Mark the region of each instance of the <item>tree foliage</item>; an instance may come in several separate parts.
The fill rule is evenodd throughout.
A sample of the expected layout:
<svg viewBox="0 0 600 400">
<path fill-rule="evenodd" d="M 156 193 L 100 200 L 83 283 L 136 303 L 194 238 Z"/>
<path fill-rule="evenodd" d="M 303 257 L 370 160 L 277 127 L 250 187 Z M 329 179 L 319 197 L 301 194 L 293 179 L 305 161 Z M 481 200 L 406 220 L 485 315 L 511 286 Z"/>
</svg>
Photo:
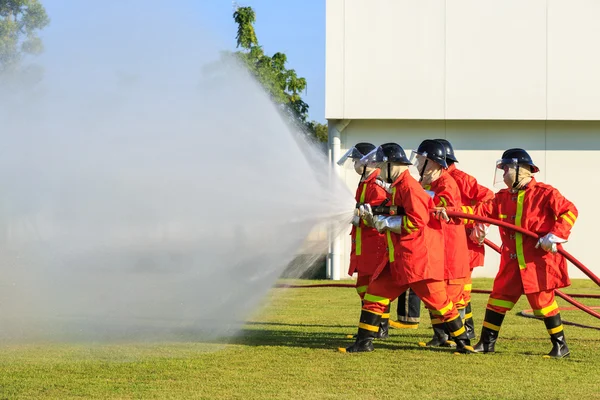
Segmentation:
<svg viewBox="0 0 600 400">
<path fill-rule="evenodd" d="M 0 0 L 0 73 L 12 70 L 19 66 L 23 56 L 26 54 L 34 55 L 39 54 L 43 51 L 43 45 L 41 39 L 37 36 L 37 32 L 47 26 L 50 21 L 44 7 L 39 0 Z"/>
<path fill-rule="evenodd" d="M 327 141 L 327 126 L 314 121 L 308 121 L 308 115 L 309 105 L 302 99 L 301 94 L 307 87 L 306 78 L 298 77 L 295 70 L 286 68 L 287 56 L 279 51 L 271 56 L 267 55 L 259 44 L 254 27 L 256 15 L 252 7 L 238 7 L 234 12 L 233 17 L 238 26 L 236 40 L 238 49 L 234 54 L 258 80 L 269 94 L 274 102 L 282 107 L 283 111 L 287 114 L 294 123 L 321 141 Z"/>
</svg>

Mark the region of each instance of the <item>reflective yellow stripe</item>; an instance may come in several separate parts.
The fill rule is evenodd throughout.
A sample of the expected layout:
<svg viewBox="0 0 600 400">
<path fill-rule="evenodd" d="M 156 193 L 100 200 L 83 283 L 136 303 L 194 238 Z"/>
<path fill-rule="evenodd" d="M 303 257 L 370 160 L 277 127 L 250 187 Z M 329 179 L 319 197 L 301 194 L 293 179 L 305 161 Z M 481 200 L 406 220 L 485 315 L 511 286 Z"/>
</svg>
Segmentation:
<svg viewBox="0 0 600 400">
<path fill-rule="evenodd" d="M 524 257 L 523 242 L 523 237 L 521 233 L 516 233 L 515 236 L 517 257 L 520 269 L 524 269 L 527 267 L 526 262 Z M 518 194 L 517 201 L 517 208 L 515 220 L 515 225 L 521 228 L 522 224 L 523 205 L 525 194 L 525 190 L 520 190 Z"/>
<path fill-rule="evenodd" d="M 469 319 L 473 317 L 473 314 L 471 313 L 467 313 L 466 315 L 465 313 L 465 318 L 463 319 Z"/>
<path fill-rule="evenodd" d="M 355 253 L 358 257 L 362 254 L 362 229 L 360 226 L 356 228 L 356 236 L 355 249 Z M 366 195 L 367 185 L 368 184 L 364 183 L 360 198 L 360 203 L 363 204 L 365 200 Z"/>
<path fill-rule="evenodd" d="M 379 330 L 379 326 L 375 326 L 363 323 L 359 323 L 359 328 L 374 332 L 378 332 Z"/>
<path fill-rule="evenodd" d="M 387 319 L 391 318 L 390 317 L 390 313 L 384 313 L 383 315 L 382 313 L 382 318 Z"/>
<path fill-rule="evenodd" d="M 390 303 L 390 301 L 388 298 L 377 296 L 372 295 L 367 293 L 364 298 L 365 301 L 373 302 L 378 303 L 384 305 L 386 305 Z"/>
<path fill-rule="evenodd" d="M 406 215 L 402 217 L 403 223 L 403 227 L 408 234 L 410 234 L 417 231 L 419 229 L 415 227 L 415 226 Z"/>
<path fill-rule="evenodd" d="M 432 314 L 441 316 L 446 314 L 447 312 L 451 311 L 453 307 L 453 303 L 451 302 L 449 302 L 446 306 L 439 310 L 430 310 L 430 311 Z"/>
<path fill-rule="evenodd" d="M 571 211 L 567 211 L 567 213 L 575 223 L 576 219 L 577 221 L 577 216 L 572 212 Z"/>
<path fill-rule="evenodd" d="M 389 262 L 391 263 L 395 261 L 394 249 L 394 245 L 391 237 L 391 233 L 388 229 L 388 231 L 386 231 L 388 250 L 389 256 Z M 396 205 L 395 204 L 396 187 L 392 187 L 392 206 Z"/>
<path fill-rule="evenodd" d="M 556 328 L 548 329 L 547 330 L 550 335 L 563 331 L 563 326 L 562 324 Z"/>
<path fill-rule="evenodd" d="M 474 214 L 474 211 L 472 207 L 468 206 L 461 206 L 461 209 L 463 213 L 470 214 Z M 473 223 L 475 221 L 468 219 L 462 219 L 464 225 L 465 224 Z"/>
<path fill-rule="evenodd" d="M 500 326 L 495 325 L 490 323 L 486 321 L 484 321 L 483 324 L 483 326 L 487 328 L 495 331 L 499 331 L 500 330 Z"/>
<path fill-rule="evenodd" d="M 453 321 L 458 318 L 459 318 L 460 315 L 456 315 L 456 316 L 446 321 L 449 322 Z"/>
<path fill-rule="evenodd" d="M 499 214 L 499 219 L 506 219 L 507 217 L 507 215 L 505 214 Z"/>
<path fill-rule="evenodd" d="M 386 231 L 388 248 L 389 256 L 389 262 L 391 263 L 395 261 L 394 250 L 394 244 L 393 244 L 390 231 Z"/>
<path fill-rule="evenodd" d="M 554 301 L 551 305 L 542 309 L 538 310 L 533 310 L 535 316 L 545 316 L 554 310 L 558 309 L 558 305 L 556 301 Z"/>
<path fill-rule="evenodd" d="M 442 207 L 447 207 L 447 202 L 444 197 L 439 197 L 440 201 L 439 205 L 444 206 Z"/>
<path fill-rule="evenodd" d="M 572 226 L 574 225 L 574 221 L 569 218 L 566 214 L 564 214 L 559 217 L 561 217 L 566 221 Z"/>
<path fill-rule="evenodd" d="M 432 325 L 437 325 L 445 323 L 441 320 L 437 318 L 433 317 L 432 317 L 431 321 Z"/>
<path fill-rule="evenodd" d="M 379 313 L 369 310 L 362 309 L 361 311 L 363 312 L 367 312 L 375 315 L 380 315 L 381 317 L 382 313 Z"/>
<path fill-rule="evenodd" d="M 464 291 L 466 291 L 470 292 L 472 289 L 472 284 L 465 284 L 464 287 Z"/>
<path fill-rule="evenodd" d="M 367 285 L 363 285 L 365 286 L 356 287 L 356 291 L 359 293 L 363 293 L 367 291 L 368 286 Z"/>
<path fill-rule="evenodd" d="M 508 301 L 498 299 L 490 298 L 488 301 L 488 305 L 490 305 L 509 309 L 510 311 L 514 306 L 516 304 Z"/>
<path fill-rule="evenodd" d="M 465 328 L 464 326 L 462 327 L 458 330 L 450 333 L 454 337 L 456 337 L 460 335 L 465 332 Z"/>
</svg>

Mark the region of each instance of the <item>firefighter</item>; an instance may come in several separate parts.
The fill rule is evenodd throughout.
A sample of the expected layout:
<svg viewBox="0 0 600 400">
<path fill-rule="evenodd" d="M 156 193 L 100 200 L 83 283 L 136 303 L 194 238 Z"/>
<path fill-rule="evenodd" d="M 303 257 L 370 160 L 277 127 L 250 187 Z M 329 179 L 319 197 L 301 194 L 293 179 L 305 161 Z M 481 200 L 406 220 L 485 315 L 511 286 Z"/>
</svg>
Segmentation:
<svg viewBox="0 0 600 400">
<path fill-rule="evenodd" d="M 352 243 L 348 275 L 352 276 L 356 271 L 357 275 L 356 290 L 362 302 L 372 275 L 379 266 L 387 262 L 386 236 L 380 233 L 371 226 L 366 225 L 364 220 L 358 215 L 359 207 L 366 204 L 379 205 L 387 199 L 386 184 L 378 177 L 380 170 L 371 165 L 362 164 L 359 160 L 376 147 L 370 143 L 358 143 L 352 148 L 337 162 L 341 166 L 350 159 L 354 162 L 354 169 L 361 177 L 356 193 L 357 208 L 352 223 L 353 227 L 351 231 Z M 377 338 L 384 339 L 388 337 L 389 308 L 382 317 Z"/>
<path fill-rule="evenodd" d="M 532 174 L 537 173 L 539 169 L 525 150 L 518 148 L 512 148 L 504 152 L 501 159 L 496 162 L 494 185 L 503 183 L 505 187 L 496 194 L 495 198 L 472 208 L 474 214 L 496 218 L 536 233 L 540 238 L 536 239 L 500 227 L 502 245 L 501 262 L 487 306 L 480 339 L 475 348 L 476 352 L 490 353 L 495 351 L 495 346 L 506 312 L 511 310 L 522 294 L 525 294 L 536 316 L 543 319 L 552 344 L 552 349 L 544 358 L 562 358 L 570 355 L 566 342 L 558 306 L 553 291 L 570 285 L 566 260 L 558 251 L 567 240 L 578 215 L 576 207 L 552 186 L 536 181 Z M 474 241 L 483 242 L 486 233 L 475 229 L 470 236 Z M 443 216 L 443 210 L 439 213 Z"/>
<path fill-rule="evenodd" d="M 447 171 L 446 152 L 444 145 L 436 140 L 427 139 L 420 144 L 417 150 L 412 152 L 411 158 L 419 174 L 421 186 L 432 194 L 434 205 L 440 207 L 461 207 L 461 196 L 456 182 Z M 444 275 L 448 296 L 458 309 L 462 317 L 465 313 L 464 309 L 466 305 L 463 296 L 465 280 L 469 275 L 469 266 L 467 240 L 464 224 L 452 220 L 447 223 L 443 223 L 433 220 L 437 225 L 435 230 L 443 239 L 444 246 L 442 250 L 445 264 Z M 435 315 L 430 313 L 434 333 L 432 339 L 426 343 L 421 341 L 420 346 L 452 346 L 448 333 L 445 331 L 443 321 Z"/>
<path fill-rule="evenodd" d="M 367 162 L 376 164 L 381 170 L 381 177 L 391 185 L 388 191 L 389 204 L 400 208 L 397 215 L 384 216 L 380 215 L 374 216 L 368 204 L 364 206 L 361 217 L 365 219 L 379 231 L 385 233 L 389 250 L 387 263 L 376 270 L 369 285 L 365 296 L 355 343 L 347 348 L 340 348 L 339 351 L 350 353 L 373 351 L 373 340 L 378 332 L 381 319 L 392 299 L 410 287 L 420 297 L 428 309 L 447 326 L 457 345 L 457 353 L 471 353 L 472 349 L 456 307 L 447 296 L 444 280 L 444 267 L 443 252 L 438 250 L 444 245 L 441 238 L 428 227 L 433 201 L 410 174 L 408 170 L 410 163 L 401 146 L 395 143 L 387 143 L 374 150 L 362 159 Z"/>
<path fill-rule="evenodd" d="M 467 212 L 466 206 L 473 206 L 481 202 L 485 202 L 493 199 L 494 194 L 490 189 L 478 184 L 477 180 L 472 176 L 461 170 L 457 169 L 455 163 L 458 163 L 451 143 L 445 139 L 435 139 L 444 145 L 446 152 L 446 161 L 448 165 L 448 173 L 453 177 L 457 184 L 461 195 L 462 211 Z M 469 273 L 465 280 L 463 295 L 465 306 L 464 324 L 470 340 L 475 338 L 475 330 L 472 316 L 471 297 L 472 282 L 471 277 L 474 268 L 484 266 L 484 261 L 485 251 L 484 246 L 471 240 L 467 240 L 469 256 Z M 468 237 L 474 229 L 487 231 L 487 226 L 483 224 L 475 223 L 471 220 L 462 220 L 466 228 L 466 233 Z"/>
</svg>

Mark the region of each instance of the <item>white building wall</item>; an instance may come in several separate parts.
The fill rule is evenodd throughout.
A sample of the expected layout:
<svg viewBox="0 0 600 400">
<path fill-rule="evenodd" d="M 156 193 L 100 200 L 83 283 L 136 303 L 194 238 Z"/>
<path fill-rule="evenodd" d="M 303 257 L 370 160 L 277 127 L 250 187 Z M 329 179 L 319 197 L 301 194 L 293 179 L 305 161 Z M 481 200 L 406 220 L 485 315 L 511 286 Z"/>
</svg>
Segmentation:
<svg viewBox="0 0 600 400">
<path fill-rule="evenodd" d="M 459 161 L 458 167 L 476 177 L 481 184 L 497 192 L 492 186 L 495 163 L 505 149 L 512 147 L 525 147 L 541 170 L 535 178 L 557 188 L 578 207 L 580 217 L 574 227 L 570 242 L 564 247 L 598 275 L 600 275 L 600 264 L 595 262 L 596 250 L 586 238 L 594 235 L 598 220 L 595 213 L 596 201 L 592 193 L 600 193 L 600 182 L 589 175 L 596 171 L 596 164 L 600 157 L 600 122 L 554 121 L 451 121 L 419 120 L 353 120 L 341 134 L 342 153 L 357 142 L 368 141 L 376 145 L 388 142 L 396 142 L 402 145 L 408 155 L 424 138 L 446 138 L 453 144 Z M 476 270 L 474 276 L 495 276 L 499 263 L 499 256 L 489 249 L 487 253 L 485 267 Z M 341 272 L 340 277 L 345 278 L 349 263 L 350 240 L 349 229 L 343 238 Z M 349 187 L 356 188 L 359 177 L 348 164 L 339 174 Z M 571 277 L 585 277 L 576 267 L 570 266 Z M 494 227 L 489 238 L 500 245 L 499 235 Z"/>
<path fill-rule="evenodd" d="M 600 0 L 384 0 L 370 1 L 348 0 L 327 0 L 326 31 L 326 119 L 437 119 L 576 120 L 600 120 L 600 62 L 600 52 L 595 50 L 600 37 Z"/>
</svg>

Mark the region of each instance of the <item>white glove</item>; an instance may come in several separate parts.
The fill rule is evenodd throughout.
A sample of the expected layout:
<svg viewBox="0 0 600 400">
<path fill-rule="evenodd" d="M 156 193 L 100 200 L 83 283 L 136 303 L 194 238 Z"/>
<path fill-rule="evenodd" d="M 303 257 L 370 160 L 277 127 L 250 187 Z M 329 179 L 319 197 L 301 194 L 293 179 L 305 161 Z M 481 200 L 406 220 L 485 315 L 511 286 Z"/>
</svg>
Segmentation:
<svg viewBox="0 0 600 400">
<path fill-rule="evenodd" d="M 361 218 L 360 217 L 360 212 L 358 208 L 355 208 L 354 213 L 354 215 L 351 222 L 353 226 L 359 227 Z"/>
<path fill-rule="evenodd" d="M 371 206 L 367 203 L 359 206 L 359 218 L 361 218 L 365 220 L 366 225 L 371 226 L 375 225 L 374 224 L 374 220 L 373 222 L 374 217 Z"/>
<path fill-rule="evenodd" d="M 485 238 L 489 232 L 489 227 L 484 224 L 480 223 L 476 223 L 469 236 L 470 240 L 475 243 L 481 246 L 484 242 Z"/>
<path fill-rule="evenodd" d="M 539 239 L 535 247 L 536 248 L 540 247 L 547 252 L 556 253 L 557 251 L 557 243 L 566 243 L 567 240 L 558 237 L 553 234 L 549 233 Z"/>
<path fill-rule="evenodd" d="M 385 232 L 388 228 L 388 226 L 386 222 L 387 217 L 383 215 L 379 215 L 375 216 L 373 221 L 373 225 L 376 230 L 381 233 Z"/>
<path fill-rule="evenodd" d="M 402 216 L 386 216 L 378 215 L 380 216 L 375 216 L 374 225 L 378 232 L 382 233 L 388 230 L 398 234 L 402 232 Z"/>
<path fill-rule="evenodd" d="M 445 221 L 446 223 L 450 221 L 450 219 L 447 214 L 446 209 L 442 207 L 436 207 L 434 210 L 434 216 L 436 219 Z"/>
</svg>

